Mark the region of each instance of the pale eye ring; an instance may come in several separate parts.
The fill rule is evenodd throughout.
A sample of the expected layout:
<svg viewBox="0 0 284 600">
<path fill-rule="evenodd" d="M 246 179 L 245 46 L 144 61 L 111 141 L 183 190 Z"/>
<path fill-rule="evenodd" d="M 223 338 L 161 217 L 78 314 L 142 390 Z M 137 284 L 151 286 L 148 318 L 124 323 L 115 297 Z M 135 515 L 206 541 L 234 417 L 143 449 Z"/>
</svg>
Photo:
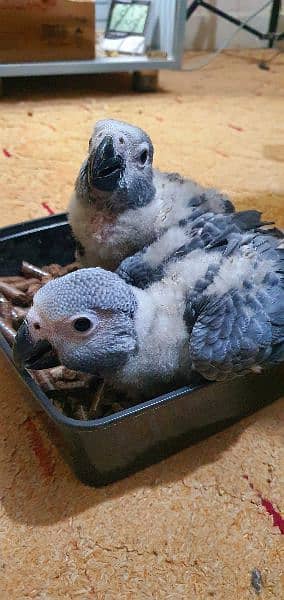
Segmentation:
<svg viewBox="0 0 284 600">
<path fill-rule="evenodd" d="M 74 320 L 73 325 L 74 329 L 78 332 L 82 333 L 86 332 L 90 330 L 92 326 L 92 323 L 90 319 L 86 317 L 78 317 L 78 318 Z"/>
</svg>

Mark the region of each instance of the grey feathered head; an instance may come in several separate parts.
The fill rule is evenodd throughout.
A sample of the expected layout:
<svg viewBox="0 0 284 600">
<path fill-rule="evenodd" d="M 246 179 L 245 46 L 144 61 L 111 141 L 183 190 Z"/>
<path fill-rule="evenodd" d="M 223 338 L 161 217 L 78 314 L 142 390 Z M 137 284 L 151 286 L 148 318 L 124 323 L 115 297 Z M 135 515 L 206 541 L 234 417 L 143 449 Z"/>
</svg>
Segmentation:
<svg viewBox="0 0 284 600">
<path fill-rule="evenodd" d="M 136 300 L 131 288 L 115 274 L 99 268 L 83 269 L 49 282 L 35 294 L 33 305 L 17 334 L 14 349 L 15 362 L 22 367 L 37 369 L 47 368 L 60 363 L 71 369 L 103 375 L 122 366 L 129 355 L 135 351 L 137 343 L 133 319 L 136 307 Z"/>
<path fill-rule="evenodd" d="M 90 202 L 94 202 L 101 208 L 105 207 L 109 210 L 119 213 L 129 208 L 135 208 L 147 205 L 154 196 L 152 161 L 153 161 L 153 146 L 150 138 L 142 129 L 120 121 L 110 119 L 98 121 L 89 142 L 89 155 L 82 165 L 75 186 L 77 194 Z"/>
</svg>

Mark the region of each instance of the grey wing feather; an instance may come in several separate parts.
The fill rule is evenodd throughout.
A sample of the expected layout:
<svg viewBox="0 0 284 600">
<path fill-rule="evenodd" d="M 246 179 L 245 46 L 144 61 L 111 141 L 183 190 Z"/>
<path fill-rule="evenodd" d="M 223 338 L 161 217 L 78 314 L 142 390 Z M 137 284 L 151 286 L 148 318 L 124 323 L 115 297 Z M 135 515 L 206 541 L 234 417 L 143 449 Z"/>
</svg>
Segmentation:
<svg viewBox="0 0 284 600">
<path fill-rule="evenodd" d="M 146 255 L 147 248 L 123 260 L 116 271 L 117 274 L 129 284 L 142 289 L 147 287 L 156 281 L 160 280 L 163 276 L 164 270 L 162 262 L 157 267 L 153 267 L 147 262 Z"/>
<path fill-rule="evenodd" d="M 194 221 L 190 231 L 190 242 L 182 248 L 178 249 L 179 257 L 183 252 L 184 256 L 197 247 L 209 249 L 228 245 L 229 240 L 234 242 L 232 246 L 232 250 L 239 244 L 240 236 L 247 232 L 254 232 L 259 229 L 265 224 L 261 220 L 261 212 L 250 210 L 226 215 L 222 214 L 218 214 L 206 213 Z"/>
<path fill-rule="evenodd" d="M 221 193 L 217 190 L 213 188 L 209 188 L 204 190 L 200 194 L 193 196 L 189 202 L 189 207 L 198 207 L 203 213 L 206 212 L 220 213 L 229 214 L 234 212 L 235 210 L 234 206 L 230 200 L 229 197 Z"/>
<path fill-rule="evenodd" d="M 198 318 L 192 329 L 190 340 L 190 352 L 195 369 L 209 380 L 222 380 L 237 374 L 243 374 L 261 362 L 266 356 L 266 350 L 271 351 L 272 336 L 271 327 L 267 319 L 267 315 L 259 303 L 257 311 L 248 310 L 248 297 L 242 297 L 238 290 L 233 291 L 219 298 L 210 298 Z"/>
<path fill-rule="evenodd" d="M 145 288 L 164 276 L 167 265 L 182 258 L 198 248 L 206 250 L 219 247 L 228 255 L 240 244 L 240 240 L 247 241 L 247 238 L 243 237 L 245 232 L 249 231 L 253 232 L 262 226 L 261 213 L 251 210 L 237 213 L 217 214 L 211 212 L 198 214 L 195 218 L 191 217 L 179 223 L 179 228 L 183 231 L 188 240 L 183 246 L 179 246 L 177 238 L 171 246 L 165 243 L 168 230 L 157 240 L 151 246 L 151 254 L 155 253 L 158 259 L 153 267 L 153 261 L 149 264 L 147 248 L 124 260 L 120 265 L 117 272 L 126 282 L 140 288 Z M 197 202 L 201 202 L 200 197 Z"/>
<path fill-rule="evenodd" d="M 264 254 L 276 253 L 277 259 L 274 272 L 266 274 L 262 283 L 259 287 L 254 286 L 248 290 L 240 286 L 240 290 L 234 289 L 219 297 L 215 296 L 204 298 L 201 305 L 195 307 L 195 315 L 190 319 L 194 309 L 194 304 L 189 306 L 187 320 L 190 324 L 190 352 L 195 369 L 204 377 L 211 380 L 222 380 L 237 375 L 242 375 L 253 369 L 265 366 L 271 366 L 284 360 L 284 269 L 283 250 L 271 248 L 276 240 L 271 237 L 271 242 Z M 261 251 L 258 260 L 262 259 Z"/>
</svg>

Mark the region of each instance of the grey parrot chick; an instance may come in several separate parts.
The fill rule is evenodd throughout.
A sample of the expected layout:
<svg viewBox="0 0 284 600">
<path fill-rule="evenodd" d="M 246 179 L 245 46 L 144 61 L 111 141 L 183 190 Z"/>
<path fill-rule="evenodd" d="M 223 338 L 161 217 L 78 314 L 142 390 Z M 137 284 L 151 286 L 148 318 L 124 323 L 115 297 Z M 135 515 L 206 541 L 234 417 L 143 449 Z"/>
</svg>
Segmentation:
<svg viewBox="0 0 284 600">
<path fill-rule="evenodd" d="M 132 400 L 139 401 L 191 382 L 194 372 L 209 380 L 224 380 L 279 363 L 284 360 L 284 258 L 283 239 L 265 231 L 241 233 L 232 232 L 222 239 L 216 235 L 216 246 L 212 241 L 206 249 L 198 248 L 168 264 L 163 279 L 142 290 L 129 285 L 116 274 L 100 269 L 83 269 L 47 283 L 34 297 L 34 303 L 17 334 L 14 349 L 14 360 L 21 368 L 42 369 L 60 363 L 69 368 L 102 376 L 109 385 Z"/>
<path fill-rule="evenodd" d="M 75 184 L 75 189 L 69 207 L 69 221 L 75 237 L 82 266 L 90 267 L 99 266 L 112 270 L 116 269 L 122 260 L 149 245 L 168 229 L 184 220 L 193 220 L 201 214 L 210 211 L 216 213 L 229 213 L 233 211 L 233 206 L 227 197 L 213 189 L 205 189 L 194 182 L 174 173 L 163 173 L 153 168 L 153 145 L 149 136 L 141 129 L 123 122 L 109 119 L 97 122 L 89 144 L 88 156 L 83 163 Z"/>
</svg>

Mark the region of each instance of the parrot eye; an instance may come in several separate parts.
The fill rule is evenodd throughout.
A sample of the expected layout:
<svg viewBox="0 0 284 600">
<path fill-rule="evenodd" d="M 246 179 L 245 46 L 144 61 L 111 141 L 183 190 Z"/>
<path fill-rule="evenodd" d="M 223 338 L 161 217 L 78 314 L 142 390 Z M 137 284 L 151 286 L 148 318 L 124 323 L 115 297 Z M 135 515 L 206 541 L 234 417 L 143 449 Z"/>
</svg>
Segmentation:
<svg viewBox="0 0 284 600">
<path fill-rule="evenodd" d="M 148 157 L 148 152 L 145 148 L 145 151 L 144 149 L 140 155 L 140 162 L 143 166 L 145 164 Z"/>
<path fill-rule="evenodd" d="M 79 317 L 81 318 L 77 318 L 73 323 L 73 326 L 76 331 L 81 332 L 85 332 L 89 330 L 91 328 L 92 324 L 90 320 L 86 317 Z"/>
</svg>

